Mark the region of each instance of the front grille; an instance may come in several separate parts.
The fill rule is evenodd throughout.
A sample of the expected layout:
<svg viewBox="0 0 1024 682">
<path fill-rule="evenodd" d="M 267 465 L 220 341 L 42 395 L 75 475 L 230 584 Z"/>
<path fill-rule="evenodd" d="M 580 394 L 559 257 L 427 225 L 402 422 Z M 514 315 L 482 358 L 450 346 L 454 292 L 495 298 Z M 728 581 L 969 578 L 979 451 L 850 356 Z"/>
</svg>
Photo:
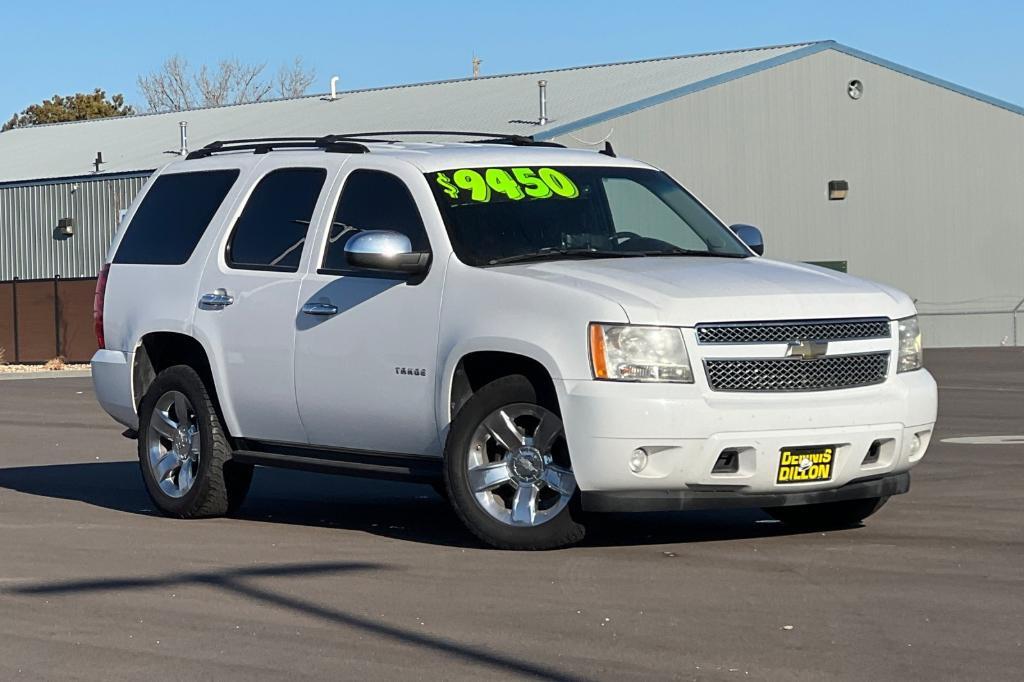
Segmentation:
<svg viewBox="0 0 1024 682">
<path fill-rule="evenodd" d="M 785 343 L 802 340 L 831 341 L 888 338 L 891 334 L 889 320 L 884 318 L 846 319 L 787 322 L 721 323 L 698 324 L 696 329 L 698 341 L 703 344 L 741 344 L 764 343 Z"/>
<path fill-rule="evenodd" d="M 883 383 L 887 375 L 890 352 L 874 352 L 861 354 L 824 356 L 808 360 L 796 358 L 766 359 L 707 359 L 704 363 L 710 388 L 716 391 L 780 392 L 833 390 Z"/>
</svg>

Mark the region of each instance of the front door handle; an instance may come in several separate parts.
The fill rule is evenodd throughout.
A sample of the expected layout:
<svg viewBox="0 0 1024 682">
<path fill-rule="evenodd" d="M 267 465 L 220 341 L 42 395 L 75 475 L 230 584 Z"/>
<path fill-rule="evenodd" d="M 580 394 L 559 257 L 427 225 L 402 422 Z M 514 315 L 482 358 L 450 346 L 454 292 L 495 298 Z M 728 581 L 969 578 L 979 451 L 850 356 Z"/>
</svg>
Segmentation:
<svg viewBox="0 0 1024 682">
<path fill-rule="evenodd" d="M 225 289 L 219 288 L 213 292 L 202 295 L 199 302 L 199 308 L 209 310 L 221 310 L 233 304 L 234 300 L 233 296 L 229 295 Z"/>
<path fill-rule="evenodd" d="M 302 308 L 302 313 L 313 316 L 331 316 L 336 315 L 339 311 L 338 307 L 328 302 L 311 302 L 305 304 Z"/>
</svg>

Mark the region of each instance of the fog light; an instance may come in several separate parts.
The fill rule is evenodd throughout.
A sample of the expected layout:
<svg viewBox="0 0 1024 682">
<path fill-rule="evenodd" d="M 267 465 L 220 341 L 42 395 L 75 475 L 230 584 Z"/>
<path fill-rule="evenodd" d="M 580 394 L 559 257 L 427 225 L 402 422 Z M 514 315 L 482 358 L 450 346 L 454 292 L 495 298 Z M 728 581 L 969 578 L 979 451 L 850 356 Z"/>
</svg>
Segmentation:
<svg viewBox="0 0 1024 682">
<path fill-rule="evenodd" d="M 629 468 L 635 473 L 639 473 L 647 466 L 648 460 L 648 454 L 644 449 L 638 448 L 631 455 L 629 462 Z"/>
<path fill-rule="evenodd" d="M 921 440 L 919 435 L 915 434 L 912 438 L 910 444 L 910 455 L 912 456 L 918 453 L 921 447 Z"/>
</svg>

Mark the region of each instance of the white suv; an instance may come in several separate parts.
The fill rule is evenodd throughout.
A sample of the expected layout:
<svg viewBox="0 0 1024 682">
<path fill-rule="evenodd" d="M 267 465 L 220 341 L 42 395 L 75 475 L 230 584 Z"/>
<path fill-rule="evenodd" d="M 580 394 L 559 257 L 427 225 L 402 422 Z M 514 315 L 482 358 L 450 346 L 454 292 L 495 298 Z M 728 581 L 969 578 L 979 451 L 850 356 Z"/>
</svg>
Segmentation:
<svg viewBox="0 0 1024 682">
<path fill-rule="evenodd" d="M 788 524 L 828 527 L 856 524 L 909 485 L 909 470 L 925 454 L 936 418 L 936 384 L 924 369 L 914 303 L 900 291 L 824 269 L 766 260 L 758 230 L 749 226 L 727 227 L 670 176 L 641 162 L 514 137 L 447 143 L 399 142 L 384 134 L 216 142 L 160 170 L 136 199 L 111 247 L 95 298 L 100 349 L 91 363 L 98 400 L 135 437 L 146 486 L 159 510 L 181 518 L 225 514 L 242 503 L 256 465 L 434 482 L 472 532 L 496 548 L 538 549 L 568 545 L 584 537 L 583 512 L 758 507 Z"/>
</svg>

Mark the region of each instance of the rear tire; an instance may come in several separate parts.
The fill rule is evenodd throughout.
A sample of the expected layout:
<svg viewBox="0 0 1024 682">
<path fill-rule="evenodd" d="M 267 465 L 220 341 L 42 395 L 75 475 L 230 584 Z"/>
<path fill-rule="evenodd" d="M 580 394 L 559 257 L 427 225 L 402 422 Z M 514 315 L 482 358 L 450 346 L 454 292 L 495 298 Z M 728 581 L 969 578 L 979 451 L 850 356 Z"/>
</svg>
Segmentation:
<svg viewBox="0 0 1024 682">
<path fill-rule="evenodd" d="M 888 496 L 836 502 L 768 508 L 763 509 L 771 516 L 789 526 L 807 529 L 830 529 L 854 527 L 876 512 L 889 500 Z"/>
<path fill-rule="evenodd" d="M 156 508 L 166 515 L 181 518 L 197 518 L 221 516 L 237 509 L 244 501 L 252 480 L 253 466 L 230 461 L 232 448 L 225 428 L 204 382 L 194 368 L 178 364 L 159 373 L 140 404 L 138 450 L 141 471 L 147 491 Z"/>
<path fill-rule="evenodd" d="M 576 543 L 584 537 L 585 529 L 579 522 L 579 494 L 571 468 L 560 416 L 553 399 L 539 396 L 536 388 L 525 376 L 515 375 L 498 379 L 484 386 L 467 401 L 452 423 L 445 450 L 444 475 L 449 500 L 460 519 L 475 536 L 492 547 L 510 550 L 541 550 L 562 547 Z M 500 419 L 498 435 L 488 427 L 496 417 Z"/>
</svg>

